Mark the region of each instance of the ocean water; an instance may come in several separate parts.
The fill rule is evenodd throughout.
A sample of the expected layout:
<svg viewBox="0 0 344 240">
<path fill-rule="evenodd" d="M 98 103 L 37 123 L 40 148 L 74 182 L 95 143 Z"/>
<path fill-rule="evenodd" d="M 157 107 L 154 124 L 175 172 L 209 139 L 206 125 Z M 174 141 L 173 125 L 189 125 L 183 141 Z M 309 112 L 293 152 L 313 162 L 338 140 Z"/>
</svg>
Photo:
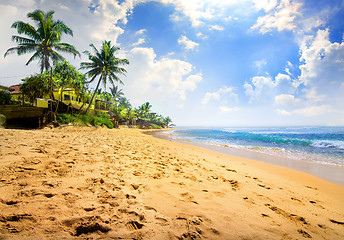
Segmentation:
<svg viewBox="0 0 344 240">
<path fill-rule="evenodd" d="M 254 128 L 235 128 L 225 127 L 223 128 L 185 128 L 175 129 L 170 132 L 172 136 L 175 140 L 187 140 L 195 143 L 199 143 L 211 146 L 217 146 L 230 149 L 237 149 L 266 154 L 275 157 L 281 157 L 288 159 L 296 160 L 304 163 L 307 162 L 336 166 L 340 168 L 344 168 L 344 127 L 276 127 Z"/>
</svg>

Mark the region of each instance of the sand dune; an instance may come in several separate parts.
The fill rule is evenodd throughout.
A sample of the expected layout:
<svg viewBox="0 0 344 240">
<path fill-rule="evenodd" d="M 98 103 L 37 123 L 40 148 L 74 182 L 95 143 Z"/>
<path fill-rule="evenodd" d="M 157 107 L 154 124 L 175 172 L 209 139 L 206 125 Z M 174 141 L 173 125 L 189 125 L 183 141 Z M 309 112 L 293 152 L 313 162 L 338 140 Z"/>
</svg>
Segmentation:
<svg viewBox="0 0 344 240">
<path fill-rule="evenodd" d="M 33 130 L 18 130 L 0 129 L 0 239 L 256 239 L 344 239 L 344 187 L 327 182 L 309 175 L 285 168 L 227 155 L 196 147 L 155 138 L 136 129 L 115 129 L 66 127 L 53 129 Z"/>
</svg>

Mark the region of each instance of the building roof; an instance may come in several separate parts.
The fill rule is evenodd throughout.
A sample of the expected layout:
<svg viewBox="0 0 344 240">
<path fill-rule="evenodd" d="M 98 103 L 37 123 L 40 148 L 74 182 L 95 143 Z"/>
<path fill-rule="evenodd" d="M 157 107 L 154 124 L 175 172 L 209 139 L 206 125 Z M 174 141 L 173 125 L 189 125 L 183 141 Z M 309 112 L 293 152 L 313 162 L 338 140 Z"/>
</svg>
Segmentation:
<svg viewBox="0 0 344 240">
<path fill-rule="evenodd" d="M 10 94 L 17 94 L 21 93 L 20 86 L 22 85 L 13 85 L 9 87 L 10 89 Z"/>
</svg>

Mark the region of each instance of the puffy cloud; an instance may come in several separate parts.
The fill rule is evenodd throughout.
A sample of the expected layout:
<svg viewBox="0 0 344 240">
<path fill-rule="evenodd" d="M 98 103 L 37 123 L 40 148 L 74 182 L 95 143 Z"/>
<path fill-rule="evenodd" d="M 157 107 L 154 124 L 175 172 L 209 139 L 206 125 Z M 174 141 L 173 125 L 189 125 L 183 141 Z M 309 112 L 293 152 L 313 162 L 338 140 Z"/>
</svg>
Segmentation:
<svg viewBox="0 0 344 240">
<path fill-rule="evenodd" d="M 278 3 L 277 4 L 277 0 L 253 0 L 253 4 L 254 3 L 256 8 L 259 10 L 265 10 L 263 11 L 268 12 L 275 8 Z"/>
<path fill-rule="evenodd" d="M 182 100 L 186 99 L 187 93 L 193 91 L 197 88 L 197 84 L 202 81 L 202 76 L 200 73 L 192 74 L 193 70 L 193 66 L 188 62 L 166 57 L 158 59 L 153 49 L 149 48 L 136 47 L 126 53 L 126 58 L 130 61 L 130 65 L 127 68 L 128 72 L 127 76 L 122 78 L 125 83 L 124 90 L 129 99 L 133 102 L 134 105 L 138 105 L 147 100 L 161 104 L 160 102 L 166 100 L 178 102 L 177 99 Z"/>
<path fill-rule="evenodd" d="M 187 36 L 183 35 L 178 39 L 178 44 L 183 45 L 184 49 L 188 51 L 191 50 L 195 50 L 195 48 L 199 46 L 199 44 L 195 42 L 194 42 L 186 37 Z"/>
<path fill-rule="evenodd" d="M 274 87 L 275 86 L 275 82 L 269 77 L 260 76 L 256 76 L 252 78 L 252 84 L 250 84 L 246 82 L 244 85 L 245 90 L 245 94 L 250 97 L 250 102 L 259 101 L 266 98 L 265 95 L 267 90 L 268 90 Z"/>
<path fill-rule="evenodd" d="M 300 10 L 303 4 L 296 1 L 286 0 L 282 0 L 277 6 L 277 2 L 273 0 L 264 0 L 262 1 L 258 0 L 254 0 L 255 4 L 258 9 L 263 9 L 267 14 L 264 16 L 258 18 L 256 24 L 250 28 L 253 29 L 258 29 L 260 33 L 264 34 L 275 29 L 279 31 L 288 30 L 292 31 L 297 29 L 297 26 L 295 22 L 295 18 L 301 15 Z"/>
<path fill-rule="evenodd" d="M 175 6 L 177 13 L 173 14 L 172 19 L 175 21 L 181 21 L 183 18 L 182 14 L 190 20 L 193 27 L 199 27 L 204 25 L 206 20 L 207 21 L 223 17 L 224 9 L 233 6 L 237 4 L 243 4 L 243 2 L 250 2 L 250 0 L 191 0 L 160 0 L 160 2 L 167 4 L 172 4 Z"/>
<path fill-rule="evenodd" d="M 340 43 L 335 42 L 331 43 L 329 39 L 329 30 L 328 29 L 324 30 L 318 30 L 318 31 L 315 37 L 309 36 L 305 37 L 301 45 L 300 50 L 301 55 L 300 60 L 301 64 L 300 66 L 301 74 L 299 78 L 302 83 L 307 86 L 319 85 L 320 83 L 324 88 L 330 81 L 334 82 L 338 85 L 342 83 L 343 79 L 342 77 L 344 73 L 344 40 Z"/>
<path fill-rule="evenodd" d="M 221 98 L 228 97 L 233 98 L 236 102 L 238 97 L 238 96 L 234 91 L 235 89 L 231 87 L 225 87 L 227 86 L 220 88 L 218 91 L 214 92 L 207 92 L 204 97 L 202 101 L 202 104 L 207 104 L 210 100 L 214 99 L 215 100 L 220 100 Z"/>
<path fill-rule="evenodd" d="M 251 83 L 245 82 L 244 84 L 245 94 L 250 97 L 249 103 L 258 102 L 263 102 L 267 100 L 272 100 L 273 97 L 280 93 L 284 92 L 294 92 L 295 88 L 293 85 L 293 82 L 290 76 L 285 74 L 280 73 L 273 79 L 268 76 L 256 76 L 251 79 Z"/>
</svg>

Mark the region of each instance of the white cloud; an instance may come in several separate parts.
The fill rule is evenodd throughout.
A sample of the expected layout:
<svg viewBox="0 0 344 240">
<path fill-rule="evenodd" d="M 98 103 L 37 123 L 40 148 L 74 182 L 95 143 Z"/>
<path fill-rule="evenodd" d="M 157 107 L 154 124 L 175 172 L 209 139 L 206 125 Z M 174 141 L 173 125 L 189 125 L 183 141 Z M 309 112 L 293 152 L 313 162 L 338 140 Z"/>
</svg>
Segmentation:
<svg viewBox="0 0 344 240">
<path fill-rule="evenodd" d="M 135 35 L 142 35 L 148 30 L 144 29 L 141 29 L 137 31 L 136 30 Z"/>
<path fill-rule="evenodd" d="M 313 106 L 303 107 L 305 108 L 296 109 L 292 111 L 288 112 L 288 111 L 282 109 L 278 109 L 277 112 L 282 115 L 298 115 L 308 117 L 314 117 L 323 115 L 329 113 L 338 111 L 331 106 L 329 105 L 311 105 Z"/>
<path fill-rule="evenodd" d="M 293 86 L 293 82 L 289 75 L 280 73 L 273 79 L 269 76 L 256 76 L 251 79 L 251 83 L 245 82 L 244 84 L 245 94 L 250 97 L 249 103 L 255 102 L 274 101 L 274 96 L 284 93 L 291 93 L 295 91 L 295 87 Z"/>
<path fill-rule="evenodd" d="M 133 43 L 132 46 L 137 46 L 142 44 L 145 43 L 145 39 L 143 38 L 139 38 L 137 42 Z"/>
<path fill-rule="evenodd" d="M 182 14 L 189 19 L 193 27 L 199 27 L 205 25 L 205 21 L 207 21 L 222 17 L 223 17 L 224 9 L 231 7 L 237 4 L 241 4 L 244 2 L 250 2 L 247 0 L 189 0 L 161 0 L 159 1 L 165 4 L 173 4 L 175 7 L 177 12 L 170 17 L 175 21 L 181 21 L 183 18 Z"/>
<path fill-rule="evenodd" d="M 259 17 L 255 25 L 250 28 L 253 29 L 258 29 L 260 33 L 264 34 L 275 29 L 279 31 L 288 30 L 293 31 L 297 29 L 297 26 L 294 19 L 298 16 L 301 16 L 300 9 L 303 4 L 296 1 L 286 0 L 282 0 L 278 6 L 276 3 L 276 1 L 266 0 L 261 1 L 255 0 L 256 6 L 259 9 L 263 9 L 267 13 L 264 17 Z"/>
<path fill-rule="evenodd" d="M 241 110 L 237 107 L 235 107 L 231 108 L 226 106 L 219 106 L 219 108 L 220 112 L 225 114 L 228 113 L 237 111 Z"/>
<path fill-rule="evenodd" d="M 323 95 L 318 94 L 318 92 L 316 88 L 314 87 L 309 89 L 304 89 L 303 92 L 305 93 L 305 97 L 309 102 L 314 103 L 321 102 L 326 99 L 326 95 L 323 94 Z"/>
<path fill-rule="evenodd" d="M 338 43 L 331 43 L 329 39 L 329 30 L 328 29 L 324 30 L 318 30 L 318 31 L 315 37 L 308 36 L 304 38 L 304 40 L 301 45 L 300 50 L 301 56 L 299 61 L 303 63 L 300 66 L 301 74 L 299 78 L 301 82 L 307 86 L 311 86 L 315 84 L 328 85 L 328 81 L 335 81 L 338 85 L 342 83 L 343 79 L 342 77 L 344 73 L 344 42 Z"/>
<path fill-rule="evenodd" d="M 220 88 L 218 91 L 214 92 L 207 92 L 204 97 L 202 101 L 202 104 L 206 104 L 211 100 L 220 100 L 221 98 L 228 97 L 233 98 L 236 102 L 238 97 L 238 96 L 234 91 L 235 89 L 231 87 L 225 87 L 227 86 Z"/>
<path fill-rule="evenodd" d="M 258 10 L 265 10 L 263 11 L 268 12 L 270 11 L 274 8 L 275 8 L 278 3 L 277 0 L 251 0 L 254 2 L 255 6 Z"/>
<path fill-rule="evenodd" d="M 126 54 L 126 57 L 130 62 L 127 68 L 128 73 L 126 77 L 123 77 L 123 81 L 125 82 L 124 91 L 130 100 L 137 105 L 148 100 L 161 105 L 161 101 L 170 101 L 185 100 L 187 97 L 187 93 L 193 91 L 197 88 L 197 84 L 202 81 L 202 74 L 198 73 L 192 74 L 194 69 L 192 65 L 185 61 L 165 57 L 161 59 L 158 59 L 153 49 L 149 48 L 135 47 Z"/>
<path fill-rule="evenodd" d="M 294 68 L 293 67 L 293 64 L 289 61 L 287 61 L 287 66 L 285 67 L 285 71 L 290 77 L 292 75 L 290 71 L 290 69 Z"/>
<path fill-rule="evenodd" d="M 251 79 L 252 84 L 250 84 L 246 82 L 244 85 L 245 90 L 245 94 L 250 97 L 250 101 L 251 103 L 255 101 L 260 101 L 265 98 L 266 91 L 270 91 L 268 90 L 271 89 L 275 86 L 275 82 L 269 77 L 260 76 L 256 76 Z"/>
<path fill-rule="evenodd" d="M 183 45 L 184 49 L 188 51 L 190 50 L 192 50 L 190 51 L 195 50 L 195 48 L 199 46 L 199 44 L 195 42 L 194 42 L 186 37 L 187 36 L 183 35 L 178 39 L 178 44 Z"/>
<path fill-rule="evenodd" d="M 205 35 L 201 32 L 198 32 L 196 35 L 197 37 L 204 40 L 208 38 L 209 37 Z"/>
<path fill-rule="evenodd" d="M 285 110 L 281 109 L 277 109 L 277 113 L 281 115 L 285 115 L 286 116 L 291 115 L 291 113 Z"/>
<path fill-rule="evenodd" d="M 275 96 L 275 103 L 279 105 L 288 106 L 296 106 L 300 103 L 300 99 L 296 99 L 294 95 L 286 94 L 280 94 L 282 95 Z"/>
<path fill-rule="evenodd" d="M 217 25 L 211 25 L 209 29 L 209 30 L 224 31 L 224 27 Z"/>
</svg>

